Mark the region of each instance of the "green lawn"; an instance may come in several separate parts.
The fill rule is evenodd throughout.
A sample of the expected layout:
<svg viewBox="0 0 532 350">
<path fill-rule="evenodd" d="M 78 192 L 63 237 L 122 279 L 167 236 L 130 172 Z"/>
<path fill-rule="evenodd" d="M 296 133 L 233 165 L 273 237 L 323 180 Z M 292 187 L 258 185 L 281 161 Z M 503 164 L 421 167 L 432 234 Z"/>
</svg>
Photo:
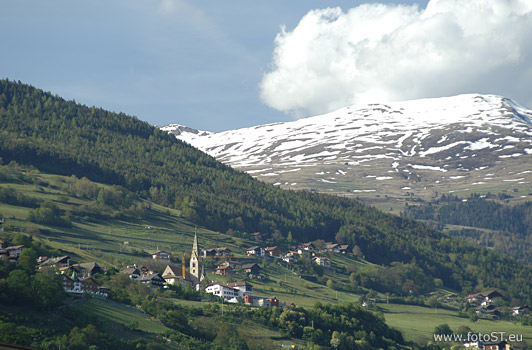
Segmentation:
<svg viewBox="0 0 532 350">
<path fill-rule="evenodd" d="M 150 316 L 134 308 L 108 301 L 104 301 L 97 299 L 89 299 L 87 300 L 75 300 L 69 303 L 73 308 L 89 316 L 94 317 L 107 326 L 109 330 L 123 331 L 125 326 L 133 322 L 137 322 L 139 330 L 149 333 L 153 333 L 160 334 L 168 330 L 168 328 Z"/>
<path fill-rule="evenodd" d="M 513 334 L 522 334 L 525 341 L 532 343 L 532 326 L 523 326 L 518 323 L 514 323 L 509 321 L 494 321 L 481 319 L 475 323 L 466 318 L 459 318 L 456 311 L 408 305 L 386 304 L 378 304 L 384 313 L 387 324 L 402 331 L 407 339 L 423 342 L 429 340 L 436 326 L 443 324 L 447 324 L 454 330 L 461 326 L 468 326 L 475 332 L 480 332 L 486 334 L 494 331 L 499 332 L 501 331 Z"/>
</svg>

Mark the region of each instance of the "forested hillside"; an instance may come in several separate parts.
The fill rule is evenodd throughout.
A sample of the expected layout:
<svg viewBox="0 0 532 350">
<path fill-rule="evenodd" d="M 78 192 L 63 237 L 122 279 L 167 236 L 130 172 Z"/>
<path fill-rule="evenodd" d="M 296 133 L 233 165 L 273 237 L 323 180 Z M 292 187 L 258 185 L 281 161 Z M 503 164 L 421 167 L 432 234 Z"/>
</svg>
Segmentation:
<svg viewBox="0 0 532 350">
<path fill-rule="evenodd" d="M 13 161 L 57 174 L 84 176 L 92 180 L 120 185 L 153 202 L 180 209 L 187 219 L 211 229 L 224 232 L 229 229 L 241 232 L 271 232 L 278 229 L 285 237 L 300 241 L 306 241 L 321 238 L 359 246 L 368 260 L 380 264 L 389 264 L 395 261 L 414 263 L 428 276 L 441 279 L 448 287 L 468 291 L 477 288 L 495 287 L 507 290 L 509 294 L 527 300 L 532 293 L 532 269 L 487 249 L 473 247 L 411 220 L 392 216 L 348 199 L 303 191 L 299 192 L 287 191 L 254 180 L 249 176 L 227 167 L 188 145 L 136 118 L 76 104 L 27 85 L 3 80 L 0 85 L 0 156 L 5 164 Z"/>
<path fill-rule="evenodd" d="M 490 194 L 484 195 L 472 194 L 469 198 L 465 199 L 449 195 L 443 195 L 439 200 L 417 206 L 406 206 L 402 212 L 402 216 L 419 220 L 426 220 L 432 222 L 435 227 L 442 228 L 446 225 L 465 226 L 465 228 L 455 228 L 448 231 L 453 235 L 464 237 L 485 246 L 494 248 L 527 263 L 532 263 L 532 201 L 514 205 L 506 203 L 509 195 L 505 194 L 494 195 Z"/>
</svg>

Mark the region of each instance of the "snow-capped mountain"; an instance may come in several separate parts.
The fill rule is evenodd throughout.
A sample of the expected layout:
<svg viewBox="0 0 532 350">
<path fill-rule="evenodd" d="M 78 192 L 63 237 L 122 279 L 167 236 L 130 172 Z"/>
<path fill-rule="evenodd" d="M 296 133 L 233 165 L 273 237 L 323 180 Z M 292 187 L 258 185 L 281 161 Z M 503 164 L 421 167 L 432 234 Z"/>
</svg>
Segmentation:
<svg viewBox="0 0 532 350">
<path fill-rule="evenodd" d="M 404 196 L 421 195 L 434 195 L 438 192 L 473 191 L 482 188 L 494 188 L 494 192 L 508 188 L 526 197 L 532 190 L 528 184 L 532 179 L 532 111 L 502 96 L 469 94 L 452 97 L 347 107 L 328 114 L 287 122 L 264 125 L 215 133 L 200 131 L 177 125 L 170 125 L 162 128 L 229 165 L 265 181 L 287 186 L 345 193 L 368 193 Z"/>
</svg>

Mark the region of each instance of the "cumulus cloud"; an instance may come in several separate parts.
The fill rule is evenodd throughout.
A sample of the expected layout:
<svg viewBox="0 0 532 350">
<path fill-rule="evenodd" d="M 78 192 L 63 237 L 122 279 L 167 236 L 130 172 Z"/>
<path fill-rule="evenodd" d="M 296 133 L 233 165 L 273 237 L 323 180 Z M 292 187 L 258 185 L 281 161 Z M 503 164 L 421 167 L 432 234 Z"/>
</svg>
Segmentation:
<svg viewBox="0 0 532 350">
<path fill-rule="evenodd" d="M 494 93 L 513 98 L 524 104 L 532 105 L 532 0 L 431 0 L 425 9 L 414 6 L 374 4 L 365 4 L 344 12 L 339 8 L 313 10 L 307 13 L 292 32 L 283 27 L 275 40 L 271 71 L 265 74 L 260 85 L 262 100 L 273 108 L 300 116 L 325 113 L 348 105 L 454 95 L 461 93 Z"/>
</svg>

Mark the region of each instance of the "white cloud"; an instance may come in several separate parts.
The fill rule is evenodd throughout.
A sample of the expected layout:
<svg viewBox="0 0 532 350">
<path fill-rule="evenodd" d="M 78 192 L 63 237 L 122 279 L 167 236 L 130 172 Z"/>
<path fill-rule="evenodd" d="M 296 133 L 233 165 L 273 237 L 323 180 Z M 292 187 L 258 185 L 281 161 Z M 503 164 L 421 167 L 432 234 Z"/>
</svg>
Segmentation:
<svg viewBox="0 0 532 350">
<path fill-rule="evenodd" d="M 414 6 L 373 4 L 365 4 L 344 12 L 339 8 L 312 10 L 305 15 L 294 30 L 288 32 L 284 27 L 276 37 L 271 72 L 265 74 L 260 85 L 262 99 L 268 105 L 276 109 L 300 115 L 325 113 L 348 105 L 451 95 L 476 92 L 501 94 L 515 99 L 524 104 L 532 105 L 532 79 L 532 0 L 430 0 L 425 10 Z"/>
</svg>

